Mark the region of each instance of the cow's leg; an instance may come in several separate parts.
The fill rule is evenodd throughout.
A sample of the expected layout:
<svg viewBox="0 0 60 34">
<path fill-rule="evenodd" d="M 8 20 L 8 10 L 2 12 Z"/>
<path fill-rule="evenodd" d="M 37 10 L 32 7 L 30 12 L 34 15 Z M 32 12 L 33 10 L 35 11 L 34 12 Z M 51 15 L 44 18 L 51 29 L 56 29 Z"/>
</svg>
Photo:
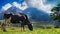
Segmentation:
<svg viewBox="0 0 60 34">
<path fill-rule="evenodd" d="M 1 26 L 2 29 L 5 33 L 6 31 L 6 24 L 4 22 Z"/>
<path fill-rule="evenodd" d="M 23 28 L 23 31 L 25 31 L 24 24 L 22 28 Z"/>
<path fill-rule="evenodd" d="M 8 21 L 7 20 L 6 18 L 4 21 L 4 23 L 2 23 L 1 27 L 4 32 L 6 32 L 6 26 Z"/>
<path fill-rule="evenodd" d="M 23 31 L 23 25 L 21 23 L 21 31 Z"/>
<path fill-rule="evenodd" d="M 24 25 L 25 24 L 21 23 L 21 31 L 25 31 Z"/>
</svg>

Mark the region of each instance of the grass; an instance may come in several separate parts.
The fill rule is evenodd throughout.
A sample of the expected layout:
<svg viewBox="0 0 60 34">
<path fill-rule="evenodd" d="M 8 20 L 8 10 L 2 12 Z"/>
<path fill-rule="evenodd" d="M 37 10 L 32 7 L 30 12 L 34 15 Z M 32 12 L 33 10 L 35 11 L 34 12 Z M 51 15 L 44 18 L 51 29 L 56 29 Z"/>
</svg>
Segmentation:
<svg viewBox="0 0 60 34">
<path fill-rule="evenodd" d="M 56 28 L 46 29 L 36 28 L 35 27 L 33 31 L 29 31 L 26 27 L 26 31 L 21 31 L 21 29 L 19 28 L 13 27 L 15 28 L 7 28 L 7 32 L 3 32 L 0 28 L 0 34 L 60 34 L 60 28 Z"/>
</svg>

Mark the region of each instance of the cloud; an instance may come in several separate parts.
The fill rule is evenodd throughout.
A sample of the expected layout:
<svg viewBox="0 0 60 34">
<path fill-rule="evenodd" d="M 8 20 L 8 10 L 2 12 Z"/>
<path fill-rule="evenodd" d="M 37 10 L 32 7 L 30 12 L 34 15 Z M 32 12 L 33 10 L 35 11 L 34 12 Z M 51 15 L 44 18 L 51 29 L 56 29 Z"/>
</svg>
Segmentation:
<svg viewBox="0 0 60 34">
<path fill-rule="evenodd" d="M 29 7 L 27 5 L 24 1 L 23 5 L 25 6 L 20 6 L 22 5 L 16 2 L 13 2 L 13 5 L 18 8 L 22 10 L 24 10 Z"/>
<path fill-rule="evenodd" d="M 2 6 L 2 10 L 6 10 L 10 8 L 11 6 L 12 8 L 12 5 L 8 3 L 6 5 Z"/>
<path fill-rule="evenodd" d="M 26 0 L 26 2 L 28 5 L 29 6 L 35 7 L 39 9 L 41 9 L 49 13 L 50 13 L 50 11 L 53 6 L 50 4 L 45 4 L 47 0 Z"/>
<path fill-rule="evenodd" d="M 14 7 L 21 9 L 19 10 L 24 10 L 29 7 L 27 5 L 24 1 L 23 5 L 25 6 L 20 6 L 22 5 L 16 2 L 11 3 L 13 4 L 8 3 L 3 6 L 2 5 L 2 9 L 0 9 L 6 11 L 7 10 L 11 7 L 16 6 Z"/>
</svg>

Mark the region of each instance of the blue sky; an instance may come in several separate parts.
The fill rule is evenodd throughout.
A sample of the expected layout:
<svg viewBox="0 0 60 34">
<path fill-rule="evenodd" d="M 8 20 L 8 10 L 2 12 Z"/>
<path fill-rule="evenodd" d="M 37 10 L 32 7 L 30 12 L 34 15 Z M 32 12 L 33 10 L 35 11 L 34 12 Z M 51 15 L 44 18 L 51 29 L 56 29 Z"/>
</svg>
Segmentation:
<svg viewBox="0 0 60 34">
<path fill-rule="evenodd" d="M 18 5 L 19 7 L 19 4 L 26 2 L 24 3 L 28 5 L 25 5 L 25 6 L 25 10 L 27 6 L 30 7 L 34 7 L 38 9 L 41 9 L 49 13 L 50 13 L 50 10 L 59 3 L 60 3 L 60 0 L 0 0 L 0 10 L 4 7 L 6 7 L 4 6 L 8 4 L 8 7 L 10 4 L 10 7 L 13 3 L 13 5 L 16 4 L 15 6 Z M 20 9 L 23 9 L 24 7 L 20 7 Z M 7 7 L 7 9 L 8 9 L 8 8 Z"/>
<path fill-rule="evenodd" d="M 15 2 L 15 1 L 19 3 L 23 2 L 25 0 L 0 0 L 0 8 L 2 8 L 2 6 L 6 5 L 4 4 Z"/>
</svg>

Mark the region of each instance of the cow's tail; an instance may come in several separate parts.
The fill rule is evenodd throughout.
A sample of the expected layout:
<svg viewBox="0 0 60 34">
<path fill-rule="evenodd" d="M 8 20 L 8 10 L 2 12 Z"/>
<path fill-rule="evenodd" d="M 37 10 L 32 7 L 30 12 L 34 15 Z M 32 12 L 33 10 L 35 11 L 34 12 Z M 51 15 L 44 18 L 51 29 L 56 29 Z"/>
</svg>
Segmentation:
<svg viewBox="0 0 60 34">
<path fill-rule="evenodd" d="M 31 31 L 33 31 L 33 27 L 32 24 L 28 24 L 28 29 Z"/>
</svg>

